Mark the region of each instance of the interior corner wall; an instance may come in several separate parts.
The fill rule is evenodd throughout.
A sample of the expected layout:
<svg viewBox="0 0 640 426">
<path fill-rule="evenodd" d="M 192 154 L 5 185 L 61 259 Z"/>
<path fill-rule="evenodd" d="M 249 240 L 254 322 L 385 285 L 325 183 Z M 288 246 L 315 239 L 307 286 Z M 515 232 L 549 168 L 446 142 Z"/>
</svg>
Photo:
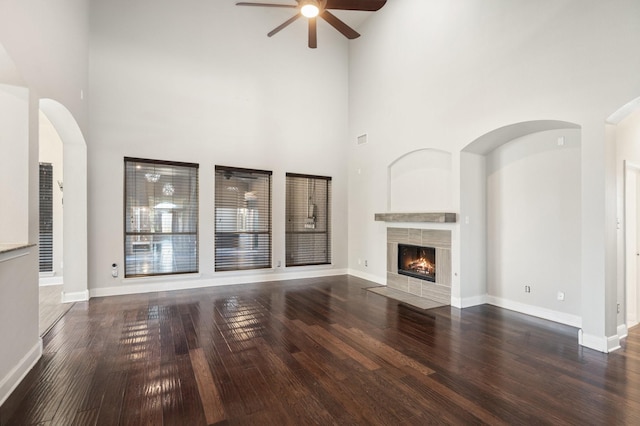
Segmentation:
<svg viewBox="0 0 640 426">
<path fill-rule="evenodd" d="M 487 156 L 487 264 L 488 294 L 492 297 L 568 316 L 577 320 L 581 315 L 581 264 L 580 233 L 581 227 L 580 130 L 571 129 L 541 132 L 522 137 L 501 146 Z M 564 293 L 564 300 L 558 300 L 558 292 Z M 525 286 L 529 286 L 531 292 L 525 292 Z"/>
<path fill-rule="evenodd" d="M 88 130 L 88 113 L 86 101 L 88 82 L 88 13 L 90 0 L 66 0 L 52 1 L 30 0 L 3 0 L 0 18 L 0 40 L 18 69 L 25 84 L 41 98 L 51 98 L 63 104 L 72 113 L 84 133 Z"/>
<path fill-rule="evenodd" d="M 486 201 L 487 197 L 486 156 L 462 151 L 460 158 L 460 168 L 461 172 L 460 185 L 461 189 L 460 212 L 460 242 L 461 264 L 460 287 L 460 307 L 464 307 L 484 303 L 484 298 L 487 294 L 487 212 Z"/>
</svg>

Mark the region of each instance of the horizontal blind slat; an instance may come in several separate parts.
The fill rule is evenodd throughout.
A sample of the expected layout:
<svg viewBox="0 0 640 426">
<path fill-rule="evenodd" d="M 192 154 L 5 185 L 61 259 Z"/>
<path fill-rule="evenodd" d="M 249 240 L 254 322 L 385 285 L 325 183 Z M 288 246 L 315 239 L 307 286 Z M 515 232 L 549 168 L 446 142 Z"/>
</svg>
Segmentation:
<svg viewBox="0 0 640 426">
<path fill-rule="evenodd" d="M 125 277 L 188 273 L 198 272 L 198 168 L 196 164 L 125 158 Z"/>
<path fill-rule="evenodd" d="M 243 169 L 224 166 L 215 166 L 215 209 L 214 213 L 215 225 L 215 271 L 224 271 L 271 268 L 271 172 L 267 171 Z"/>
<path fill-rule="evenodd" d="M 286 266 L 296 266 L 326 264 L 331 264 L 331 226 L 330 217 L 331 195 L 331 178 L 327 177 L 287 173 L 286 178 L 286 233 L 285 238 Z"/>
</svg>

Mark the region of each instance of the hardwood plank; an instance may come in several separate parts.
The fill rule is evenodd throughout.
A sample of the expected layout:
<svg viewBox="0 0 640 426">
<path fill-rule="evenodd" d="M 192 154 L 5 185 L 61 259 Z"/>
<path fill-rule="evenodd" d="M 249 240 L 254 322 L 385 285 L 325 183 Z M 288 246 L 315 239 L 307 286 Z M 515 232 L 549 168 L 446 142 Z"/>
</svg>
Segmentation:
<svg viewBox="0 0 640 426">
<path fill-rule="evenodd" d="M 101 298 L 75 304 L 44 337 L 43 357 L 0 408 L 0 426 L 39 424 L 101 425 L 156 424 L 160 425 L 255 424 L 362 424 L 366 425 L 411 424 L 640 424 L 640 326 L 630 330 L 619 351 L 605 355 L 579 346 L 574 328 L 486 305 L 461 310 L 448 307 L 417 311 L 362 289 L 375 284 L 355 277 L 341 276 Z"/>
<path fill-rule="evenodd" d="M 189 353 L 193 369 L 206 419 L 208 424 L 213 424 L 225 420 L 226 416 L 223 404 L 220 397 L 220 394 L 214 382 L 205 356 L 203 350 L 199 348 L 190 350 Z"/>
<path fill-rule="evenodd" d="M 411 358 L 385 344 L 373 338 L 365 333 L 361 330 L 355 328 L 347 329 L 339 324 L 334 324 L 333 327 L 340 332 L 358 342 L 369 349 L 380 357 L 396 367 L 401 366 L 406 366 L 422 374 L 427 375 L 432 374 L 434 371 Z"/>
</svg>

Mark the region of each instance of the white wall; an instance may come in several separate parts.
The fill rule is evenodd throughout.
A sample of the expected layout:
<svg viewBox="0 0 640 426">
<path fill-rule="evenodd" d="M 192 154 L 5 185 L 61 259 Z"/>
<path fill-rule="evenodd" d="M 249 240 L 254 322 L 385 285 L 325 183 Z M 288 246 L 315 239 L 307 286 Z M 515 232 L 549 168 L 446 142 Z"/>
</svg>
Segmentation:
<svg viewBox="0 0 640 426">
<path fill-rule="evenodd" d="M 292 277 L 303 272 L 322 274 L 346 270 L 347 237 L 347 197 L 346 154 L 348 77 L 347 40 L 326 25 L 320 25 L 317 50 L 307 49 L 305 22 L 297 22 L 270 39 L 265 34 L 292 15 L 290 10 L 236 7 L 232 1 L 221 1 L 117 0 L 93 3 L 91 13 L 91 140 L 89 146 L 89 281 L 92 295 L 166 288 Z M 333 188 L 333 267 L 279 269 L 246 273 L 214 273 L 213 178 L 215 165 L 273 170 L 273 264 L 284 260 L 284 234 L 285 172 L 331 176 Z M 200 276 L 124 280 L 111 278 L 111 263 L 123 264 L 123 160 L 124 156 L 200 163 Z"/>
<path fill-rule="evenodd" d="M 60 0 L 52 1 L 30 0 L 0 0 L 0 41 L 15 64 L 26 85 L 39 97 L 54 99 L 66 106 L 74 116 L 82 129 L 86 132 L 87 118 L 86 94 L 87 89 L 88 49 L 88 10 L 89 0 Z M 81 90 L 85 98 L 81 99 Z"/>
<path fill-rule="evenodd" d="M 0 84 L 0 149 L 2 153 L 0 157 L 0 197 L 3 206 L 0 210 L 0 243 L 25 243 L 29 241 L 28 235 L 29 215 L 24 213 L 29 211 L 29 95 L 27 88 L 9 85 Z"/>
<path fill-rule="evenodd" d="M 3 204 L 2 220 L 10 228 L 2 228 L 0 242 L 27 243 L 37 241 L 38 231 L 38 174 L 37 121 L 34 117 L 36 102 L 33 95 L 27 88 L 13 85 L 24 81 L 0 42 L 0 117 L 0 143 L 3 153 L 0 163 Z M 4 343 L 0 352 L 0 406 L 41 355 L 41 344 L 38 334 L 37 249 L 31 247 L 0 254 L 0 338 Z"/>
<path fill-rule="evenodd" d="M 39 161 L 52 164 L 53 172 L 53 271 L 55 276 L 60 278 L 63 274 L 63 193 L 57 182 L 64 182 L 63 171 L 63 146 L 59 135 L 46 115 L 40 112 L 39 117 Z M 55 282 L 60 282 L 59 278 Z"/>
<path fill-rule="evenodd" d="M 453 304 L 459 307 L 471 306 L 486 303 L 487 287 L 487 211 L 486 156 L 462 151 L 460 158 L 460 192 L 465 195 L 460 202 L 460 239 L 453 244 L 454 247 L 460 247 L 460 273 L 464 288 L 459 286 L 452 288 Z"/>
<path fill-rule="evenodd" d="M 396 212 L 451 211 L 452 199 L 452 158 L 451 153 L 437 150 L 424 149 L 408 153 L 397 159 L 389 165 L 389 189 L 388 212 Z"/>
<path fill-rule="evenodd" d="M 640 37 L 640 2 L 629 0 L 606 2 L 573 0 L 532 2 L 521 0 L 495 0 L 490 2 L 401 0 L 388 3 L 361 27 L 362 37 L 352 42 L 350 51 L 349 158 L 349 268 L 384 280 L 385 268 L 384 226 L 373 221 L 373 213 L 386 210 L 384 192 L 386 165 L 403 154 L 421 148 L 433 148 L 453 152 L 453 171 L 461 168 L 459 151 L 478 137 L 506 125 L 533 120 L 552 119 L 575 123 L 582 128 L 580 266 L 583 279 L 581 312 L 587 337 L 583 342 L 605 350 L 616 343 L 607 339 L 615 333 L 615 237 L 615 213 L 612 218 L 609 204 L 611 153 L 605 149 L 605 118 L 640 93 L 640 57 L 630 54 Z M 355 138 L 365 132 L 370 143 L 357 147 Z M 357 258 L 369 258 L 369 268 L 357 264 Z M 454 204 L 460 197 L 458 182 L 453 189 Z M 466 284 L 454 276 L 454 288 Z M 454 262 L 454 273 L 460 273 L 461 265 Z"/>
<path fill-rule="evenodd" d="M 524 136 L 500 147 L 487 156 L 487 283 L 488 296 L 580 318 L 581 313 L 580 232 L 581 228 L 580 165 L 580 130 L 554 130 Z M 565 301 L 557 300 L 557 292 L 564 292 Z M 531 292 L 525 294 L 524 285 L 530 286 Z M 560 138 L 564 141 L 562 146 L 557 145 Z"/>
<path fill-rule="evenodd" d="M 28 129 L 28 163 L 25 170 L 28 184 L 28 204 L 15 209 L 28 224 L 25 242 L 37 242 L 39 226 L 38 213 L 38 105 L 40 97 L 50 97 L 66 104 L 84 128 L 86 124 L 87 110 L 80 92 L 87 87 L 87 44 L 88 0 L 61 0 L 53 2 L 45 2 L 38 0 L 0 0 L 0 84 L 20 85 L 28 91 L 27 113 Z M 0 337 L 11 345 L 4 345 L 0 354 L 0 404 L 41 355 L 41 343 L 38 334 L 38 249 L 30 249 L 28 254 L 17 259 L 5 261 L 0 266 Z"/>
</svg>

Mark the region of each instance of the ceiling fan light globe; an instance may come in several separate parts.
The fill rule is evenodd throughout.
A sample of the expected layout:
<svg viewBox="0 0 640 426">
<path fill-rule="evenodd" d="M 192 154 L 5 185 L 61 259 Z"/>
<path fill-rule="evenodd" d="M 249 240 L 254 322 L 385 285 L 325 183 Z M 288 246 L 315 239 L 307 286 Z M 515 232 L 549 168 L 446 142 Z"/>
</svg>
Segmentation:
<svg viewBox="0 0 640 426">
<path fill-rule="evenodd" d="M 313 18 L 319 15 L 319 8 L 316 4 L 312 3 L 307 3 L 302 6 L 300 11 L 302 15 L 308 18 Z"/>
</svg>

